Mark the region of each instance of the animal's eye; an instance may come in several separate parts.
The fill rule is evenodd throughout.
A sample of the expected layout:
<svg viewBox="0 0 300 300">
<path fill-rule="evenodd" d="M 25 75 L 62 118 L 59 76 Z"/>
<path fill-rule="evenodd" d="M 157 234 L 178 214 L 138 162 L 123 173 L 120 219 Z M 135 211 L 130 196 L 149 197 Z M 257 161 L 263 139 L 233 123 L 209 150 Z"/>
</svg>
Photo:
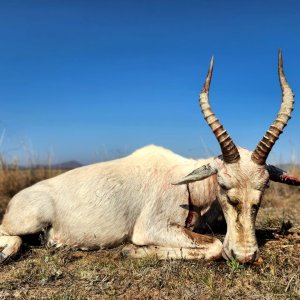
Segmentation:
<svg viewBox="0 0 300 300">
<path fill-rule="evenodd" d="M 221 183 L 220 182 L 220 187 L 225 190 L 229 190 L 229 188 L 225 185 Z"/>
<path fill-rule="evenodd" d="M 252 209 L 256 211 L 257 210 L 259 209 L 259 205 L 257 204 L 253 204 L 252 207 Z"/>
<path fill-rule="evenodd" d="M 234 199 L 227 197 L 227 199 L 228 203 L 232 205 L 233 206 L 237 206 L 239 204 L 239 200 L 238 199 Z"/>
</svg>

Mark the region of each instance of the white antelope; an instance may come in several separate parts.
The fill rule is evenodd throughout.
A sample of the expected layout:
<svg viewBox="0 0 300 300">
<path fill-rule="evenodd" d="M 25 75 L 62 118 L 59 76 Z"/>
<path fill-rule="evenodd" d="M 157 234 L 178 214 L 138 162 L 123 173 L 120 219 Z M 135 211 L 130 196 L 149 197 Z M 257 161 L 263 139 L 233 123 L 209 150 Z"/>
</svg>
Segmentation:
<svg viewBox="0 0 300 300">
<path fill-rule="evenodd" d="M 212 59 L 206 80 L 200 96 L 200 106 L 206 120 L 220 144 L 222 152 L 221 156 L 204 160 L 187 159 L 160 147 L 150 146 L 138 150 L 127 157 L 111 161 L 78 168 L 55 177 L 38 183 L 20 192 L 11 199 L 0 227 L 1 262 L 19 252 L 22 241 L 21 236 L 46 230 L 49 244 L 66 245 L 81 249 L 97 249 L 113 247 L 126 242 L 132 243 L 123 249 L 123 253 L 131 257 L 142 257 L 148 255 L 156 255 L 160 258 L 212 259 L 221 257 L 234 258 L 243 263 L 254 261 L 258 255 L 258 248 L 255 233 L 255 221 L 262 195 L 270 180 L 300 186 L 300 179 L 289 176 L 282 170 L 266 164 L 266 160 L 273 146 L 290 118 L 293 107 L 293 93 L 286 80 L 283 70 L 281 52 L 279 52 L 279 76 L 282 93 L 282 102 L 278 116 L 256 148 L 253 152 L 237 147 L 212 111 L 208 99 L 208 95 L 213 67 Z M 204 223 L 215 224 L 224 214 L 227 225 L 227 231 L 223 245 L 217 238 L 196 233 Z"/>
</svg>

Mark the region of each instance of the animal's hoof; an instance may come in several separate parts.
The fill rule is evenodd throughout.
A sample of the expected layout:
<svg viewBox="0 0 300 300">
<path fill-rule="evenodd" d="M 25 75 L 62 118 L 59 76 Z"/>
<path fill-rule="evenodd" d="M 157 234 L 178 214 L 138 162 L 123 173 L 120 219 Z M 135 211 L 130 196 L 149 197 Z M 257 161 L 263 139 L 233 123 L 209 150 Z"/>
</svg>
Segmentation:
<svg viewBox="0 0 300 300">
<path fill-rule="evenodd" d="M 137 248 L 135 246 L 131 245 L 127 245 L 122 249 L 121 254 L 123 258 L 135 257 L 134 256 L 135 252 L 136 254 L 136 250 Z"/>
<path fill-rule="evenodd" d="M 122 249 L 121 254 L 121 256 L 124 258 L 129 258 L 132 254 L 133 248 L 132 250 L 132 245 L 127 245 Z"/>
<path fill-rule="evenodd" d="M 0 252 L 0 263 L 2 263 L 7 259 L 7 255 L 6 255 L 2 252 Z"/>
<path fill-rule="evenodd" d="M 121 254 L 123 258 L 128 258 L 130 254 L 130 251 L 125 249 L 126 250 L 122 250 Z"/>
</svg>

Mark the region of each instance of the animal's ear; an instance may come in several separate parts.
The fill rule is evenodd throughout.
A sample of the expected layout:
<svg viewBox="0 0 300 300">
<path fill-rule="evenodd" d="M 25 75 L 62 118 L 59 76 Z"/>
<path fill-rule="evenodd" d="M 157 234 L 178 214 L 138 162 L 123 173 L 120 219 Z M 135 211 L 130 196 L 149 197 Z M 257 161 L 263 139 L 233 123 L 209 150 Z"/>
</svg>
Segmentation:
<svg viewBox="0 0 300 300">
<path fill-rule="evenodd" d="M 204 165 L 199 168 L 196 169 L 192 172 L 186 176 L 181 180 L 178 182 L 172 184 L 176 185 L 187 184 L 193 182 L 202 180 L 212 175 L 217 173 L 217 169 L 213 166 L 210 164 L 206 164 L 208 165 Z"/>
<path fill-rule="evenodd" d="M 267 165 L 267 169 L 269 173 L 270 177 L 270 180 L 277 182 L 284 183 L 290 185 L 300 186 L 300 178 L 293 177 L 287 174 L 287 172 L 286 172 L 281 169 L 271 165 Z"/>
</svg>

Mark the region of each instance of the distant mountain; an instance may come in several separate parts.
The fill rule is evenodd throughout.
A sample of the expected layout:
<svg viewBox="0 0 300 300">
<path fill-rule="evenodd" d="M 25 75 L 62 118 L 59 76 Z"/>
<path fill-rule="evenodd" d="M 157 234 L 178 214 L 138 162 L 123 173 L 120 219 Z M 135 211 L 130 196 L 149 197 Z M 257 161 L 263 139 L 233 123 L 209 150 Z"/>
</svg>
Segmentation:
<svg viewBox="0 0 300 300">
<path fill-rule="evenodd" d="M 54 164 L 50 166 L 53 169 L 69 169 L 67 170 L 73 169 L 79 167 L 80 167 L 83 165 L 77 161 L 73 160 L 70 161 L 62 162 L 63 163 Z"/>
<path fill-rule="evenodd" d="M 30 166 L 20 166 L 17 168 L 22 169 L 42 169 L 46 168 L 67 170 L 75 169 L 75 168 L 83 166 L 82 164 L 77 161 L 73 160 L 69 161 L 68 161 L 60 163 L 48 165 L 46 164 L 38 164 Z M 15 167 L 12 165 L 7 165 L 8 169 L 12 169 Z"/>
</svg>

